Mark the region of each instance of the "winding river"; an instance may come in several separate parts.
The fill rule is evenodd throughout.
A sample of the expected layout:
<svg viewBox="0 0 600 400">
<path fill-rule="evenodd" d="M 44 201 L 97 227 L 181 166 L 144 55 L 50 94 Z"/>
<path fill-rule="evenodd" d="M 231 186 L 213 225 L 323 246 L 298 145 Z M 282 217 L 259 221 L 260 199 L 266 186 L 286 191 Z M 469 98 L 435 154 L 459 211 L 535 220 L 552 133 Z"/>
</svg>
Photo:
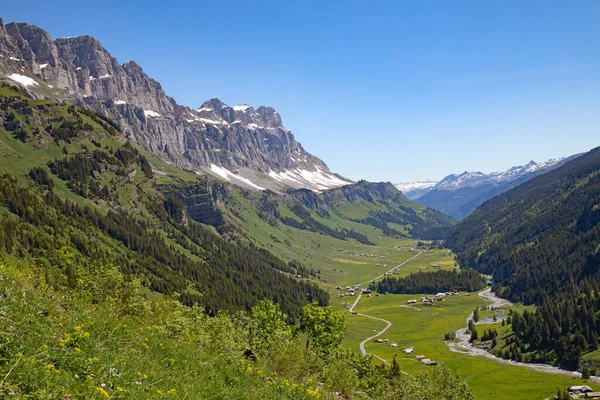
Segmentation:
<svg viewBox="0 0 600 400">
<path fill-rule="evenodd" d="M 467 332 L 467 328 L 462 328 L 456 331 L 456 340 L 446 342 L 449 350 L 473 356 L 482 356 L 505 364 L 532 369 L 537 371 L 574 377 L 581 377 L 581 373 L 574 371 L 566 370 L 546 364 L 517 362 L 517 361 L 503 359 L 492 354 L 486 350 L 475 346 L 469 342 L 470 336 Z M 479 293 L 479 296 L 491 302 L 493 306 L 499 307 L 513 305 L 509 301 L 498 297 L 489 288 Z M 493 321 L 489 317 L 477 322 L 476 325 L 489 324 Z M 469 320 L 473 318 L 473 313 L 465 320 L 465 327 Z M 600 382 L 599 377 L 593 377 L 591 381 Z"/>
</svg>

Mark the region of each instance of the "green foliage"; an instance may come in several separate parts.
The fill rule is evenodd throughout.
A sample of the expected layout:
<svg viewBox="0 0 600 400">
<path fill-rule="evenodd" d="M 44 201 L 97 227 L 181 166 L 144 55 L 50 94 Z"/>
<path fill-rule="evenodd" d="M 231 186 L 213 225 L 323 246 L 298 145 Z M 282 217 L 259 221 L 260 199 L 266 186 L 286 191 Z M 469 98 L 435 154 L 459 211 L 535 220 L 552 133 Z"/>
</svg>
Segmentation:
<svg viewBox="0 0 600 400">
<path fill-rule="evenodd" d="M 596 148 L 557 169 L 532 179 L 521 185 L 486 202 L 472 214 L 456 226 L 446 243 L 458 256 L 461 266 L 494 275 L 498 294 L 516 302 L 542 303 L 546 296 L 554 297 L 570 291 L 572 282 L 579 284 L 584 278 L 596 275 L 600 267 L 597 245 L 600 237 L 600 210 L 597 206 L 600 200 L 600 148 Z"/>
<path fill-rule="evenodd" d="M 381 281 L 371 284 L 371 288 L 381 293 L 410 294 L 432 293 L 456 291 L 466 291 L 471 292 L 483 289 L 487 284 L 487 279 L 483 277 L 476 271 L 472 270 L 453 271 L 439 270 L 434 272 L 421 272 L 409 275 L 405 277 L 384 277 Z"/>
<path fill-rule="evenodd" d="M 47 282 L 42 270 L 12 263 L 5 260 L 0 263 L 0 294 L 3 300 L 0 316 L 0 377 L 0 395 L 21 398 L 112 398 L 157 399 L 186 397 L 263 399 L 270 400 L 334 398 L 334 391 L 350 396 L 357 390 L 364 391 L 374 398 L 422 399 L 417 394 L 433 389 L 424 385 L 434 385 L 430 379 L 399 379 L 399 371 L 373 366 L 372 362 L 338 346 L 324 357 L 303 346 L 300 339 L 290 335 L 290 327 L 285 325 L 285 315 L 271 302 L 261 302 L 252 310 L 255 315 L 222 313 L 209 318 L 200 307 L 185 307 L 175 298 L 164 297 L 149 301 L 135 293 L 136 284 L 125 290 L 127 279 L 115 268 L 100 265 L 94 266 L 112 276 L 94 286 L 91 281 L 99 275 L 79 271 L 77 288 L 56 292 Z M 444 393 L 457 392 L 465 388 L 464 381 L 457 380 L 445 383 Z M 73 264 L 74 256 L 68 248 L 61 254 L 63 266 Z M 124 312 L 120 303 L 138 304 Z M 111 293 L 108 289 L 111 284 L 125 288 Z M 264 332 L 268 331 L 268 345 L 264 346 Z M 268 315 L 276 317 L 277 323 L 268 322 Z M 405 397 L 389 397 L 389 393 L 401 394 Z M 112 296 L 106 298 L 96 291 Z M 254 352 L 252 359 L 245 358 Z M 463 393 L 470 398 L 468 390 Z"/>
<path fill-rule="evenodd" d="M 347 323 L 343 315 L 339 314 L 331 307 L 321 307 L 315 302 L 304 306 L 301 321 L 301 329 L 307 335 L 306 344 L 306 348 L 310 348 L 319 354 L 326 356 L 337 348 L 341 344 L 347 327 Z"/>
</svg>

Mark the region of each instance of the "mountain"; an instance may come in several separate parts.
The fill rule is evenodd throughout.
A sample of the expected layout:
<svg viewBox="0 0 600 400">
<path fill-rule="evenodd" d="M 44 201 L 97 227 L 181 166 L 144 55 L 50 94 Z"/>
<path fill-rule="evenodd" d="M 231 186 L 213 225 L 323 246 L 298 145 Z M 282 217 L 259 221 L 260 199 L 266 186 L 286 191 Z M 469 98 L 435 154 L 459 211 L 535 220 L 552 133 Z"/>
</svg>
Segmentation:
<svg viewBox="0 0 600 400">
<path fill-rule="evenodd" d="M 289 187 L 321 190 L 341 186 L 352 182 L 330 171 L 324 162 L 306 151 L 289 130 L 284 127 L 280 116 L 273 108 L 262 106 L 255 109 L 248 105 L 229 106 L 215 98 L 206 101 L 200 107 L 192 108 L 178 104 L 166 94 L 159 83 L 146 75 L 140 66 L 133 61 L 121 64 L 93 37 L 87 36 L 53 39 L 42 28 L 24 23 L 10 23 L 5 25 L 0 18 L 0 79 L 23 86 L 33 97 L 59 100 L 98 111 L 119 123 L 127 139 L 179 167 L 210 174 L 226 181 L 254 190 L 266 189 L 281 190 Z"/>
<path fill-rule="evenodd" d="M 597 289 L 600 285 L 600 148 L 596 148 L 554 170 L 536 177 L 484 203 L 455 227 L 445 243 L 456 252 L 461 267 L 474 269 L 494 276 L 494 292 L 516 302 L 537 303 L 536 312 L 513 313 L 510 338 L 495 348 L 496 354 L 519 361 L 545 362 L 571 369 L 597 368 L 599 364 L 592 355 L 588 358 L 585 354 L 598 351 L 600 332 L 597 316 L 600 311 L 600 296 Z"/>
<path fill-rule="evenodd" d="M 570 282 L 578 283 L 582 278 L 597 273 L 600 235 L 600 148 L 596 148 L 552 171 L 534 178 L 484 203 L 470 215 L 454 227 L 446 244 L 455 251 L 463 267 L 476 269 L 484 273 L 493 274 L 497 284 L 504 288 L 503 294 L 514 301 L 541 302 L 545 296 L 555 296 L 567 290 Z"/>
<path fill-rule="evenodd" d="M 418 182 L 406 183 L 398 183 L 394 186 L 403 193 L 408 199 L 414 200 L 422 196 L 431 190 L 431 188 L 435 186 L 437 182 L 435 181 L 416 181 Z"/>
<path fill-rule="evenodd" d="M 575 155 L 570 157 L 550 160 L 540 163 L 532 161 L 525 165 L 512 167 L 506 171 L 487 174 L 480 172 L 464 172 L 460 174 L 451 174 L 434 184 L 419 182 L 412 184 L 401 184 L 400 189 L 410 198 L 422 204 L 440 211 L 459 220 L 464 218 L 485 201 L 525 182 L 534 177 L 552 170 L 561 166 L 579 155 Z"/>
<path fill-rule="evenodd" d="M 276 300 L 293 320 L 300 314 L 302 305 L 313 299 L 325 305 L 329 296 L 312 281 L 294 279 L 297 271 L 280 258 L 251 244 L 231 241 L 202 224 L 213 223 L 217 228 L 224 223 L 212 198 L 211 188 L 196 174 L 184 171 L 161 161 L 133 145 L 124 138 L 113 121 L 96 112 L 47 100 L 34 100 L 9 85 L 0 83 L 0 239 L 0 258 L 5 252 L 24 261 L 36 262 L 47 275 L 51 285 L 76 287 L 88 268 L 97 268 L 99 274 L 113 265 L 130 279 L 138 279 L 148 293 L 172 295 L 176 293 L 180 301 L 187 305 L 197 304 L 206 312 L 213 315 L 221 310 L 248 310 L 261 299 Z M 176 196 L 164 188 L 176 183 L 184 187 Z"/>
</svg>

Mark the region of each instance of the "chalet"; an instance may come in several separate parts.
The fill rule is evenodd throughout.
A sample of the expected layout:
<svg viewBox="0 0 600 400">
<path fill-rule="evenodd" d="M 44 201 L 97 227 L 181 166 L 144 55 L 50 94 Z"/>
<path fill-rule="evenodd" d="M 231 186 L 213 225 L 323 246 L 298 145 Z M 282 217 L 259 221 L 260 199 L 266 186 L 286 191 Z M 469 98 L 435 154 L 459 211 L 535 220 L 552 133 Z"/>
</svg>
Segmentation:
<svg viewBox="0 0 600 400">
<path fill-rule="evenodd" d="M 409 304 L 413 304 L 417 303 L 417 300 L 408 300 L 407 303 Z"/>
<path fill-rule="evenodd" d="M 585 398 L 588 399 L 600 399 L 600 392 L 589 392 L 585 394 Z"/>
<path fill-rule="evenodd" d="M 414 350 L 414 347 L 411 347 L 403 349 L 403 351 L 407 354 L 412 354 Z"/>
<path fill-rule="evenodd" d="M 431 268 L 438 269 L 440 268 L 440 265 L 438 264 L 432 264 L 431 266 L 433 267 Z"/>
<path fill-rule="evenodd" d="M 377 339 L 376 342 L 377 343 L 384 343 L 385 341 L 386 340 L 379 338 L 381 339 Z"/>
<path fill-rule="evenodd" d="M 432 362 L 429 358 L 425 358 L 420 360 L 423 364 L 428 365 L 430 365 L 431 361 Z"/>
<path fill-rule="evenodd" d="M 369 289 L 363 289 L 362 292 L 362 294 L 371 294 L 371 290 Z"/>
<path fill-rule="evenodd" d="M 350 304 L 348 303 L 344 303 L 343 307 L 346 309 L 349 309 L 350 308 Z"/>
<path fill-rule="evenodd" d="M 591 393 L 594 391 L 589 386 L 585 385 L 574 385 L 576 386 L 571 386 L 568 388 L 568 392 L 575 394 L 582 394 Z"/>
<path fill-rule="evenodd" d="M 425 359 L 425 356 L 423 355 L 418 355 L 417 354 L 416 359 L 420 361 L 421 360 Z"/>
<path fill-rule="evenodd" d="M 381 295 L 378 293 L 376 293 L 376 297 L 379 297 Z"/>
<path fill-rule="evenodd" d="M 342 290 L 341 286 L 336 286 L 336 290 L 341 291 Z"/>
<path fill-rule="evenodd" d="M 392 347 L 394 348 L 398 347 L 396 343 L 392 343 L 391 346 Z"/>
</svg>

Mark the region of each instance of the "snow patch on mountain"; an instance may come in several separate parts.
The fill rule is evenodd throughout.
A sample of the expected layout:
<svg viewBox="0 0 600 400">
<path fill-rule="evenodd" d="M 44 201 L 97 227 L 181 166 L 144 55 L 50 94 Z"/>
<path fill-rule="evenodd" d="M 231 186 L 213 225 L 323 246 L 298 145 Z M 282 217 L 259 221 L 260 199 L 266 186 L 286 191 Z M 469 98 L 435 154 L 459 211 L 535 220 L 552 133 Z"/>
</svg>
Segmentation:
<svg viewBox="0 0 600 400">
<path fill-rule="evenodd" d="M 40 85 L 33 79 L 29 77 L 19 74 L 14 73 L 10 75 L 9 74 L 8 78 L 21 84 L 25 86 L 36 86 Z"/>
<path fill-rule="evenodd" d="M 228 182 L 232 182 L 232 180 L 238 180 L 256 189 L 261 190 L 265 190 L 265 188 L 257 185 L 250 180 L 244 177 L 234 173 L 225 168 L 218 166 L 212 163 L 210 167 L 211 172 L 212 172 Z"/>
<path fill-rule="evenodd" d="M 351 182 L 343 180 L 332 174 L 326 172 L 317 167 L 316 170 L 308 170 L 299 168 L 292 170 L 286 170 L 278 173 L 278 172 L 271 171 L 267 174 L 275 180 L 294 187 L 302 187 L 309 183 L 309 186 L 318 191 L 334 188 L 350 184 Z"/>
<path fill-rule="evenodd" d="M 150 110 L 144 110 L 144 113 L 145 117 L 159 117 L 161 116 L 158 112 Z"/>
<path fill-rule="evenodd" d="M 237 111 L 246 112 L 252 106 L 245 104 L 241 104 L 233 107 L 234 110 Z"/>
</svg>

